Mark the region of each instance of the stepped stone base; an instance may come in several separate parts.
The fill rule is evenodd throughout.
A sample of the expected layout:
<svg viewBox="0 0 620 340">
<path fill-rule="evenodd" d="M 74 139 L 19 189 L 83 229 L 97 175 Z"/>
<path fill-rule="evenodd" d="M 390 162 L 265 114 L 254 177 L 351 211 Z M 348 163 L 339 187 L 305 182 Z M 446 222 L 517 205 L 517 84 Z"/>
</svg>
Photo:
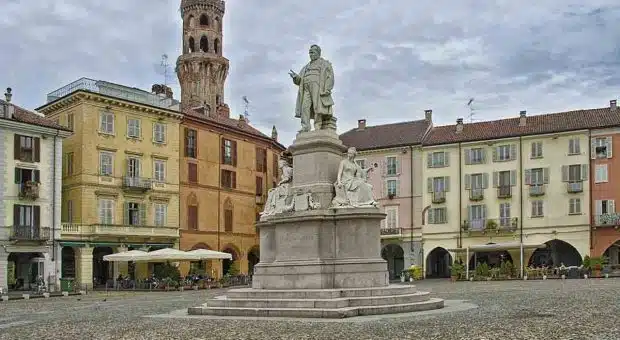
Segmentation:
<svg viewBox="0 0 620 340">
<path fill-rule="evenodd" d="M 247 288 L 230 290 L 227 296 L 218 297 L 209 300 L 204 306 L 188 308 L 188 314 L 195 315 L 254 317 L 284 317 L 307 318 L 342 318 L 369 315 L 401 313 L 439 309 L 444 307 L 444 300 L 430 297 L 428 292 L 418 292 L 414 286 L 396 285 L 391 286 L 370 288 L 268 290 Z"/>
</svg>

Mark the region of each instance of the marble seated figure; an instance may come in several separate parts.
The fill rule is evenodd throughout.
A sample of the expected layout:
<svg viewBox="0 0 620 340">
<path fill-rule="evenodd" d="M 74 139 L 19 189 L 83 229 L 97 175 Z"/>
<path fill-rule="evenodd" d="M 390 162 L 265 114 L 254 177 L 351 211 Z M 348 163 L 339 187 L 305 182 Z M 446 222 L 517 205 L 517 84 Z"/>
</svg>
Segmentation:
<svg viewBox="0 0 620 340">
<path fill-rule="evenodd" d="M 337 207 L 376 207 L 377 203 L 374 198 L 372 190 L 372 185 L 367 182 L 368 171 L 372 171 L 372 167 L 363 169 L 354 161 L 357 153 L 356 148 L 352 147 L 348 149 L 346 158 L 341 161 L 338 170 L 337 180 L 334 185 L 336 194 L 332 202 L 332 206 Z"/>
<path fill-rule="evenodd" d="M 265 205 L 264 211 L 260 213 L 261 217 L 275 215 L 290 210 L 290 202 L 287 202 L 291 196 L 290 193 L 290 187 L 293 177 L 293 170 L 284 159 L 279 159 L 279 164 L 280 180 L 275 188 L 269 189 L 268 194 L 267 201 Z"/>
</svg>

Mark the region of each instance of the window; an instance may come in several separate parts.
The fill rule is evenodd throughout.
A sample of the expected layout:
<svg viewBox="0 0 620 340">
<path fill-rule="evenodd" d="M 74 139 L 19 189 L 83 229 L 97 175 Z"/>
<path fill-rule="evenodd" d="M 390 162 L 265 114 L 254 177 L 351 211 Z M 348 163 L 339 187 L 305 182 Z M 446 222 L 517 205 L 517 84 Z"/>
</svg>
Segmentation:
<svg viewBox="0 0 620 340">
<path fill-rule="evenodd" d="M 495 148 L 494 153 L 494 161 L 507 161 L 512 160 L 514 159 L 514 155 L 516 152 L 516 147 L 513 145 L 502 145 Z"/>
<path fill-rule="evenodd" d="M 543 153 L 542 142 L 540 141 L 536 141 L 538 142 L 532 142 L 531 145 L 531 153 L 530 157 L 533 158 L 541 158 L 543 157 Z"/>
<path fill-rule="evenodd" d="M 67 116 L 67 127 L 72 130 L 74 129 L 74 117 L 73 113 L 69 113 Z"/>
<path fill-rule="evenodd" d="M 190 205 L 189 207 L 188 205 L 188 229 L 193 230 L 198 230 L 198 206 L 194 205 Z"/>
<path fill-rule="evenodd" d="M 579 138 L 571 138 L 569 141 L 569 147 L 568 154 L 571 155 L 577 155 L 581 153 L 580 146 L 580 142 Z"/>
<path fill-rule="evenodd" d="M 154 205 L 155 211 L 155 215 L 154 220 L 155 226 L 164 226 L 166 225 L 167 205 L 162 203 L 157 203 Z"/>
<path fill-rule="evenodd" d="M 114 201 L 110 199 L 101 199 L 98 201 L 99 215 L 99 223 L 103 225 L 109 225 L 114 224 L 114 212 L 113 208 L 114 204 Z"/>
<path fill-rule="evenodd" d="M 155 143 L 165 143 L 166 141 L 166 127 L 164 124 L 160 123 L 155 123 L 153 126 L 153 139 Z"/>
<path fill-rule="evenodd" d="M 608 182 L 608 165 L 606 164 L 597 164 L 595 167 L 595 183 L 599 183 Z"/>
<path fill-rule="evenodd" d="M 266 149 L 258 148 L 256 148 L 256 171 L 259 172 L 263 172 L 263 173 L 267 171 L 267 153 Z"/>
<path fill-rule="evenodd" d="M 569 201 L 569 214 L 573 215 L 574 214 L 581 214 L 581 199 L 579 198 L 571 198 Z"/>
<path fill-rule="evenodd" d="M 543 201 L 541 200 L 535 200 L 531 202 L 531 217 L 540 217 L 544 216 L 543 205 Z"/>
<path fill-rule="evenodd" d="M 225 232 L 232 232 L 233 230 L 233 207 L 232 202 L 228 198 L 224 203 L 224 226 Z"/>
<path fill-rule="evenodd" d="M 40 170 L 27 169 L 21 168 L 17 168 L 16 166 L 15 171 L 15 183 L 18 184 L 23 184 L 32 181 L 39 183 L 40 183 Z"/>
<path fill-rule="evenodd" d="M 500 219 L 499 224 L 502 226 L 510 226 L 511 214 L 511 208 L 510 203 L 503 203 L 499 205 L 499 215 Z"/>
<path fill-rule="evenodd" d="M 67 203 L 67 211 L 66 222 L 71 223 L 73 222 L 73 202 L 72 200 L 68 200 Z"/>
<path fill-rule="evenodd" d="M 429 209 L 428 218 L 428 223 L 431 224 L 443 224 L 447 223 L 447 208 L 443 207 L 441 208 L 433 208 Z"/>
<path fill-rule="evenodd" d="M 496 172 L 497 180 L 497 186 L 501 188 L 504 187 L 509 187 L 513 185 L 513 182 L 511 174 L 512 174 L 512 171 L 498 171 L 500 172 Z"/>
<path fill-rule="evenodd" d="M 236 173 L 232 171 L 222 169 L 221 172 L 221 186 L 225 188 L 234 189 L 236 188 Z"/>
<path fill-rule="evenodd" d="M 447 184 L 446 177 L 436 177 L 432 179 L 432 188 L 433 192 L 445 192 L 446 190 Z"/>
<path fill-rule="evenodd" d="M 427 166 L 430 168 L 446 167 L 449 163 L 448 162 L 448 153 L 446 152 L 434 152 L 428 154 Z"/>
<path fill-rule="evenodd" d="M 535 169 L 530 169 L 526 170 L 525 174 L 526 180 L 526 184 L 531 185 L 542 185 L 548 182 L 547 173 L 547 169 L 543 168 L 533 168 Z"/>
<path fill-rule="evenodd" d="M 155 160 L 154 163 L 154 177 L 155 181 L 160 182 L 165 182 L 165 169 L 166 165 L 165 161 L 161 160 Z"/>
<path fill-rule="evenodd" d="M 135 138 L 139 138 L 141 134 L 140 131 L 140 120 L 136 119 L 128 119 L 127 124 L 127 133 L 128 137 Z"/>
<path fill-rule="evenodd" d="M 481 189 L 485 188 L 484 182 L 484 178 L 483 174 L 479 173 L 480 174 L 473 174 L 469 177 L 471 178 L 470 183 L 471 189 Z"/>
<path fill-rule="evenodd" d="M 279 170 L 279 165 L 278 156 L 274 154 L 273 157 L 272 168 L 272 172 L 273 176 L 278 176 Z M 275 188 L 275 185 L 274 186 Z"/>
<path fill-rule="evenodd" d="M 483 148 L 472 148 L 471 150 L 470 148 L 468 155 L 469 159 L 466 158 L 466 164 L 481 164 L 485 163 L 485 153 Z"/>
<path fill-rule="evenodd" d="M 256 196 L 262 196 L 263 194 L 263 178 L 259 176 L 256 176 Z"/>
<path fill-rule="evenodd" d="M 186 128 L 185 131 L 185 156 L 188 157 L 193 158 L 197 158 L 197 131 L 195 130 Z"/>
<path fill-rule="evenodd" d="M 113 154 L 109 152 L 100 152 L 99 157 L 99 172 L 101 176 L 112 176 L 113 174 Z"/>
<path fill-rule="evenodd" d="M 394 207 L 386 207 L 385 210 L 386 215 L 386 220 L 385 224 L 386 228 L 391 229 L 398 228 L 398 207 L 392 206 Z"/>
<path fill-rule="evenodd" d="M 397 195 L 397 181 L 395 180 L 387 180 L 387 192 L 388 196 L 392 197 Z"/>
<path fill-rule="evenodd" d="M 389 176 L 393 175 L 397 175 L 397 161 L 396 157 L 392 157 L 387 157 L 387 170 L 386 174 Z"/>
<path fill-rule="evenodd" d="M 483 205 L 470 205 L 468 210 L 469 222 L 469 228 L 473 230 L 483 230 L 485 225 L 486 213 L 486 207 Z"/>
<path fill-rule="evenodd" d="M 572 165 L 568 166 L 568 181 L 571 182 L 583 181 L 582 174 L 582 166 L 580 165 Z"/>
<path fill-rule="evenodd" d="M 73 175 L 74 169 L 74 161 L 73 156 L 75 155 L 71 152 L 66 154 L 67 168 L 67 175 L 69 176 Z"/>
<path fill-rule="evenodd" d="M 358 166 L 363 169 L 366 169 L 365 160 L 366 159 L 356 159 L 355 161 Z"/>
<path fill-rule="evenodd" d="M 16 134 L 14 136 L 14 159 L 24 162 L 40 162 L 40 139 L 36 137 L 25 136 Z"/>
<path fill-rule="evenodd" d="M 131 225 L 135 226 L 142 225 L 146 225 L 146 209 L 144 204 L 133 202 L 126 202 L 125 205 L 124 225 Z"/>
<path fill-rule="evenodd" d="M 140 158 L 131 157 L 127 159 L 127 177 L 138 178 L 140 177 Z"/>
<path fill-rule="evenodd" d="M 222 164 L 236 166 L 236 141 L 229 140 L 227 139 L 223 139 L 222 146 Z"/>
<path fill-rule="evenodd" d="M 613 200 L 598 200 L 594 203 L 596 204 L 595 210 L 596 208 L 596 214 L 597 216 L 610 214 L 614 214 L 615 212 L 615 201 Z"/>
<path fill-rule="evenodd" d="M 592 149 L 591 151 L 593 159 L 598 158 L 612 158 L 612 137 L 603 137 L 601 138 L 597 138 L 593 139 L 592 144 Z"/>
<path fill-rule="evenodd" d="M 18 205 L 13 206 L 14 212 L 14 218 L 13 222 L 14 226 L 21 227 L 25 227 L 40 226 L 40 206 Z M 30 235 L 32 231 L 28 230 L 29 231 L 24 231 L 26 235 Z"/>
<path fill-rule="evenodd" d="M 198 169 L 197 164 L 193 163 L 188 163 L 188 181 L 194 183 L 198 182 L 198 175 L 197 173 Z"/>
<path fill-rule="evenodd" d="M 101 112 L 100 117 L 100 127 L 99 129 L 101 133 L 110 134 L 114 134 L 114 116 L 111 112 L 107 111 L 103 112 Z"/>
</svg>

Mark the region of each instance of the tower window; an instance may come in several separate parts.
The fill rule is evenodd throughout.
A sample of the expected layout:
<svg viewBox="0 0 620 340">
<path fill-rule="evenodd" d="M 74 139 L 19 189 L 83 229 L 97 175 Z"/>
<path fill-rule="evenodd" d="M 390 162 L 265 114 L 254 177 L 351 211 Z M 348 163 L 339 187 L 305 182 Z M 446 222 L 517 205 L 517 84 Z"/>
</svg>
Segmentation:
<svg viewBox="0 0 620 340">
<path fill-rule="evenodd" d="M 191 28 L 195 27 L 195 19 L 193 15 L 190 15 L 188 18 L 188 24 L 189 28 Z"/>
<path fill-rule="evenodd" d="M 220 21 L 219 17 L 216 17 L 215 20 L 215 27 L 220 31 L 222 31 L 221 21 Z"/>
<path fill-rule="evenodd" d="M 202 36 L 200 40 L 200 50 L 203 52 L 208 52 L 208 38 L 206 36 Z"/>
<path fill-rule="evenodd" d="M 214 41 L 214 51 L 216 54 L 220 54 L 220 43 L 219 39 L 216 38 Z"/>
<path fill-rule="evenodd" d="M 195 42 L 193 37 L 190 37 L 188 41 L 189 49 L 190 53 L 196 52 L 195 51 Z"/>
<path fill-rule="evenodd" d="M 209 20 L 207 16 L 208 15 L 202 14 L 200 17 L 199 22 L 201 26 L 208 26 L 209 24 Z"/>
</svg>

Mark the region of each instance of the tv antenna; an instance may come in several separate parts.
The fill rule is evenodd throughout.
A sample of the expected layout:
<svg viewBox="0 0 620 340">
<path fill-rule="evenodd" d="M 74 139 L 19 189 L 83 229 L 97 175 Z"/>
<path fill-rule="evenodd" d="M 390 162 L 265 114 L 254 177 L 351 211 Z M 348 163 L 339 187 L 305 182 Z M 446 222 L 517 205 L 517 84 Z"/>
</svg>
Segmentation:
<svg viewBox="0 0 620 340">
<path fill-rule="evenodd" d="M 242 99 L 244 102 L 244 114 L 245 118 L 248 118 L 249 116 L 249 101 L 247 97 L 247 96 L 244 95 L 242 98 Z"/>
<path fill-rule="evenodd" d="M 164 76 L 162 77 L 164 78 L 163 85 L 169 86 L 168 85 L 170 82 L 170 78 L 172 71 L 171 67 L 169 64 L 168 59 L 168 55 L 166 54 L 161 55 L 161 60 L 159 64 L 160 65 L 156 65 L 157 73 Z"/>
<path fill-rule="evenodd" d="M 474 99 L 472 96 L 472 99 L 471 97 L 466 105 L 469 109 L 470 110 L 470 114 L 466 117 L 469 119 L 470 123 L 473 122 L 475 113 L 475 110 L 473 106 Z"/>
</svg>

